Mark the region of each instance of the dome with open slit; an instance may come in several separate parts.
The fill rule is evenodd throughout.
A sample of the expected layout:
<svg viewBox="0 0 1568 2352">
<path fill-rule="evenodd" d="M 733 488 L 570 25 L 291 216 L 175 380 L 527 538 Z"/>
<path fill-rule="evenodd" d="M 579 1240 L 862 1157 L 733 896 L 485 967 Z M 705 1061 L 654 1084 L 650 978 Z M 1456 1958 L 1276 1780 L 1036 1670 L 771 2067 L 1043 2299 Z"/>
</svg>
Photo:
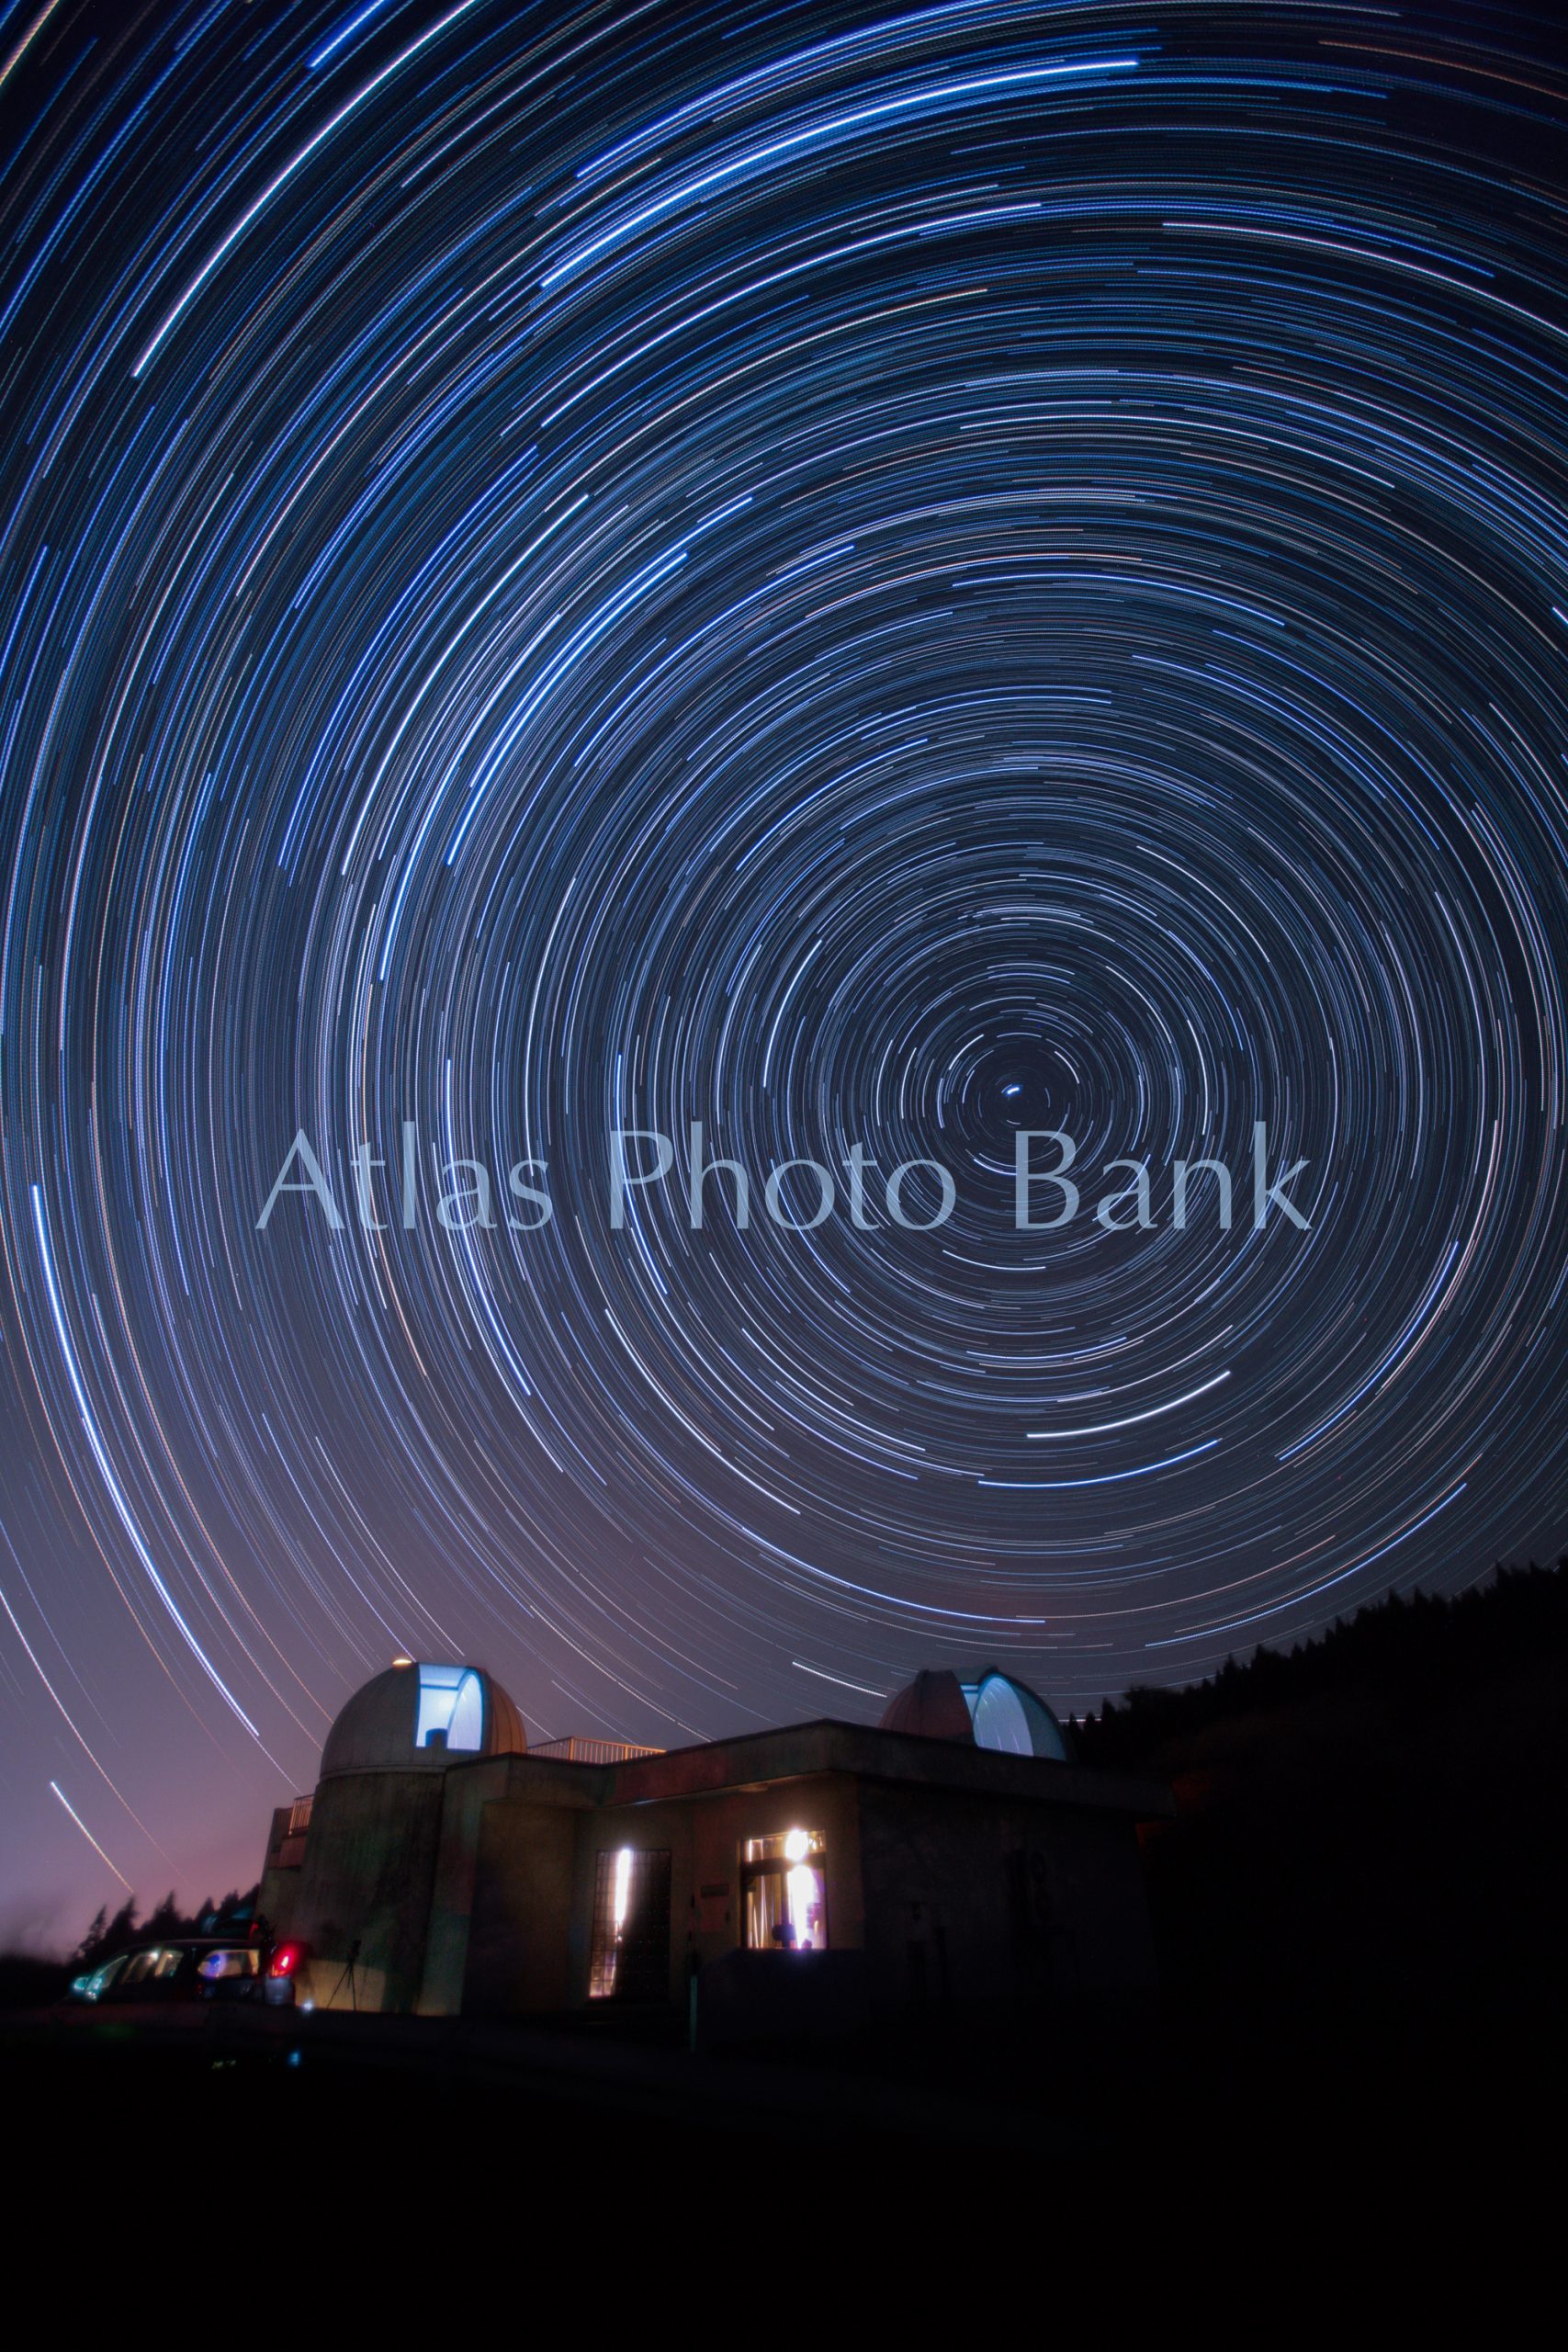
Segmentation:
<svg viewBox="0 0 1568 2352">
<path fill-rule="evenodd" d="M 347 1772 L 445 1769 L 449 1764 L 485 1757 L 525 1752 L 527 1742 L 522 1719 L 511 1697 L 483 1669 L 459 1663 L 402 1659 L 362 1687 L 341 1710 L 328 1735 L 322 1754 L 321 1779 Z"/>
<path fill-rule="evenodd" d="M 879 1722 L 882 1729 L 965 1743 L 994 1751 L 1065 1761 L 1074 1760 L 1070 1735 L 1046 1702 L 1028 1686 L 993 1668 L 986 1668 L 973 1680 L 963 1680 L 950 1670 L 924 1670 L 892 1699 Z"/>
</svg>

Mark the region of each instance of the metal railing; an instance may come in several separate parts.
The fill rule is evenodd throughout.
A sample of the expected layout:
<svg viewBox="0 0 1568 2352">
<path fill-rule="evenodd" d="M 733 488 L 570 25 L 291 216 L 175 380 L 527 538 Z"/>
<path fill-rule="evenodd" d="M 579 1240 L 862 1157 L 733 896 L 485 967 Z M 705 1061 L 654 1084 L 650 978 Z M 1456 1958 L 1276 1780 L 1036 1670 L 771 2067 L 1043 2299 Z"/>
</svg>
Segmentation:
<svg viewBox="0 0 1568 2352">
<path fill-rule="evenodd" d="M 615 1739 L 579 1736 L 569 1736 L 531 1746 L 527 1751 L 530 1756 L 548 1758 L 552 1759 L 595 1764 L 618 1763 L 666 1752 L 660 1748 Z"/>
</svg>

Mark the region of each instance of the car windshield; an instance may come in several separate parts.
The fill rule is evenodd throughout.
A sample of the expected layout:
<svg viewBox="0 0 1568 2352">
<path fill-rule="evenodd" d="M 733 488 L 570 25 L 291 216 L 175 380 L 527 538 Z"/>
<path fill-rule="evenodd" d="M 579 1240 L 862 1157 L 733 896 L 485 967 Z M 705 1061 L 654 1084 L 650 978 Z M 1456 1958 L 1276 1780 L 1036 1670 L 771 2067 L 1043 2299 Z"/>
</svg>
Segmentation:
<svg viewBox="0 0 1568 2352">
<path fill-rule="evenodd" d="M 76 1980 L 73 1989 L 84 1992 L 88 1998 L 97 2000 L 122 1975 L 127 1964 L 125 1955 L 118 1955 L 85 1978 Z"/>
</svg>

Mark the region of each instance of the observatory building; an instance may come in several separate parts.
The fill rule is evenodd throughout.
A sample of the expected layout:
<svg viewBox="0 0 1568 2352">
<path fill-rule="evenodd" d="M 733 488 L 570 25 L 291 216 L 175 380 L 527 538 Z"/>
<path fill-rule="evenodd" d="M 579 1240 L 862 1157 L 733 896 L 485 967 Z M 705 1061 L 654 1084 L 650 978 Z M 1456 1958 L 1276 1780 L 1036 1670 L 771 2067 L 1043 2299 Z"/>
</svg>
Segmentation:
<svg viewBox="0 0 1568 2352">
<path fill-rule="evenodd" d="M 302 2003 L 427 2015 L 542 2016 L 609 2005 L 690 2012 L 709 2041 L 837 2029 L 938 2008 L 955 2019 L 1016 2005 L 1069 2012 L 1077 2002 L 1152 1990 L 1155 1972 L 1135 1831 L 1172 1809 L 1166 1789 L 1078 1764 L 1068 1732 L 1037 1694 L 1001 1672 L 923 1672 L 894 1698 L 875 1729 L 827 1719 L 665 1752 L 589 1736 L 529 1745 L 519 1711 L 489 1673 L 467 1665 L 400 1659 L 351 1697 L 327 1735 L 316 1791 L 273 1814 L 260 1903 Z"/>
</svg>

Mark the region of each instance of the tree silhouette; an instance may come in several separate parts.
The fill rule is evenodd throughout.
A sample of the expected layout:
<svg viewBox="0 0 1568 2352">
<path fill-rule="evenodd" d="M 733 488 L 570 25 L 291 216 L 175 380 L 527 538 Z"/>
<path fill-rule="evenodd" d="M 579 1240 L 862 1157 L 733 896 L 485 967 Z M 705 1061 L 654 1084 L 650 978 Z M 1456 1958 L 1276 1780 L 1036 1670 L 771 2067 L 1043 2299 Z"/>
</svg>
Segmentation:
<svg viewBox="0 0 1568 2352">
<path fill-rule="evenodd" d="M 71 1959 L 73 1973 L 87 1973 L 135 1944 L 227 1934 L 244 1935 L 250 1931 L 259 1894 L 259 1883 L 244 1893 L 232 1889 L 215 1905 L 209 1897 L 191 1915 L 183 1914 L 172 1889 L 144 1922 L 139 1922 L 137 1900 L 133 1894 L 111 1918 L 107 1918 L 102 1905 Z"/>
<path fill-rule="evenodd" d="M 103 1946 L 108 1928 L 107 1907 L 101 1904 L 86 1932 L 72 1955 L 73 1962 L 88 1963 L 91 1957 Z"/>
</svg>

